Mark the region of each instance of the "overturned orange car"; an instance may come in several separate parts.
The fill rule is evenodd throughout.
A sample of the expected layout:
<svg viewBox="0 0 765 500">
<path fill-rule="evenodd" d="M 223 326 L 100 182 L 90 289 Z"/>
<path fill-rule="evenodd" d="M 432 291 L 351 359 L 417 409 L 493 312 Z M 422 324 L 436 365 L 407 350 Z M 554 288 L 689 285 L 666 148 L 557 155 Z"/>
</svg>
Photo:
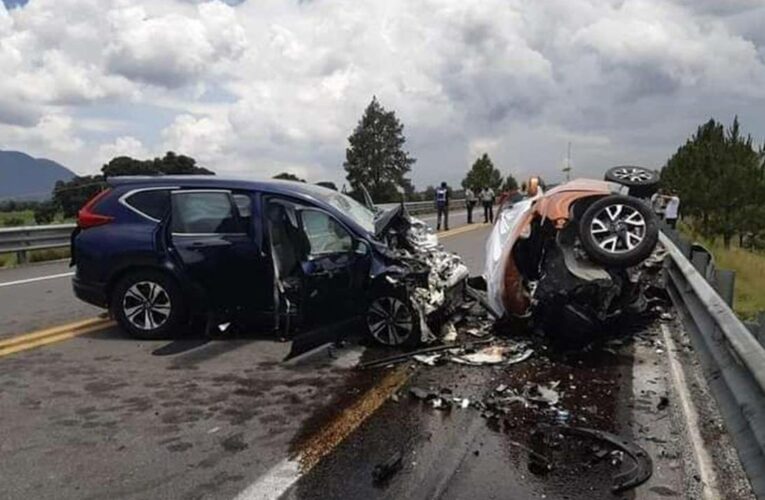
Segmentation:
<svg viewBox="0 0 765 500">
<path fill-rule="evenodd" d="M 632 166 L 611 168 L 606 174 L 606 180 L 577 179 L 545 191 L 534 177 L 529 181 L 526 196 L 503 202 L 486 246 L 486 278 L 488 304 L 496 316 L 529 318 L 542 329 L 576 337 L 597 332 L 611 320 L 628 311 L 641 312 L 646 306 L 643 284 L 639 278 L 638 266 L 653 253 L 658 241 L 658 221 L 646 200 L 658 187 L 658 176 L 654 171 Z"/>
</svg>

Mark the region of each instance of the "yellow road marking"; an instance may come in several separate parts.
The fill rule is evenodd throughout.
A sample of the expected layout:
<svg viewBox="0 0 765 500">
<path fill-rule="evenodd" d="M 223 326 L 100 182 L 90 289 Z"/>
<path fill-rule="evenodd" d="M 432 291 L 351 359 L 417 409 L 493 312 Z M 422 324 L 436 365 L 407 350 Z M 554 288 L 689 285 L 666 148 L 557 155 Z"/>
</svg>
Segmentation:
<svg viewBox="0 0 765 500">
<path fill-rule="evenodd" d="M 454 236 L 481 228 L 489 227 L 492 225 L 488 223 L 477 223 L 473 224 L 467 225 L 461 227 L 450 230 L 436 233 L 439 238 L 444 238 Z"/>
<path fill-rule="evenodd" d="M 116 325 L 115 321 L 105 318 L 91 318 L 89 319 L 49 328 L 0 341 L 0 356 L 3 356 L 38 347 L 69 339 L 81 335 Z"/>
<path fill-rule="evenodd" d="M 404 366 L 399 366 L 385 374 L 382 379 L 378 382 L 352 404 L 341 412 L 335 418 L 313 435 L 300 447 L 299 458 L 301 473 L 305 474 L 312 468 L 325 456 L 330 453 L 374 413 L 391 396 L 408 381 L 412 374 L 411 370 Z"/>
</svg>

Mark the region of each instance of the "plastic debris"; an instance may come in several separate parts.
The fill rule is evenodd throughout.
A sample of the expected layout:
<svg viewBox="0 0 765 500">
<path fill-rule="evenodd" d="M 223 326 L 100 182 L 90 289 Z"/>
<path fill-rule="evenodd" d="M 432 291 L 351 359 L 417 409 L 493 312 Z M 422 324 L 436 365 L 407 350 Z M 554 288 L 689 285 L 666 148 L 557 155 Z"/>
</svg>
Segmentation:
<svg viewBox="0 0 765 500">
<path fill-rule="evenodd" d="M 556 405 L 559 401 L 560 397 L 559 393 L 555 390 L 559 384 L 559 381 L 555 381 L 548 386 L 542 385 L 533 385 L 527 386 L 524 392 L 524 396 L 527 400 L 539 403 L 543 403 L 552 406 Z"/>
<path fill-rule="evenodd" d="M 442 341 L 446 343 L 451 343 L 457 341 L 457 331 L 455 326 L 453 322 L 449 321 L 444 324 L 441 329 L 441 333 Z"/>
<path fill-rule="evenodd" d="M 420 363 L 430 366 L 435 366 L 437 361 L 441 358 L 441 354 L 435 353 L 437 354 L 424 355 L 426 354 L 414 355 L 413 358 L 414 360 Z"/>
</svg>

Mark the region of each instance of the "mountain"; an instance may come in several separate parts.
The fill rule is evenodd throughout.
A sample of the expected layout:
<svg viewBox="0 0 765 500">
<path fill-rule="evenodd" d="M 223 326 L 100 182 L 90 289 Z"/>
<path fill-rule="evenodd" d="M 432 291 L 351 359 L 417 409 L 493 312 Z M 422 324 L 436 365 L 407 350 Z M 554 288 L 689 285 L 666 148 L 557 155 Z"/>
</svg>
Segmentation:
<svg viewBox="0 0 765 500">
<path fill-rule="evenodd" d="M 36 159 L 24 153 L 13 151 L 0 151 L 0 199 L 39 200 L 49 198 L 56 181 L 62 180 L 67 181 L 74 177 L 74 173 L 65 167 L 53 161 L 45 159 Z"/>
</svg>

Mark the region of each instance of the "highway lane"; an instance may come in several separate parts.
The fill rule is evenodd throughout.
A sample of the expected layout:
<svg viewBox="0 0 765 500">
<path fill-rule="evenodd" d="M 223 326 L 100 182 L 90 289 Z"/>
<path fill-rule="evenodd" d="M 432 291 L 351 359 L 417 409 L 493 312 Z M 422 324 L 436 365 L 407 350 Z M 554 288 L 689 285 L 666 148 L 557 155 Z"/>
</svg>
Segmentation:
<svg viewBox="0 0 765 500">
<path fill-rule="evenodd" d="M 335 427 L 351 429 L 359 422 L 344 422 L 340 409 L 356 402 L 376 398 L 378 384 L 385 382 L 385 374 L 362 374 L 348 369 L 365 353 L 366 347 L 353 344 L 330 357 L 324 352 L 287 365 L 280 362 L 289 352 L 289 344 L 253 335 L 212 341 L 202 338 L 151 342 L 131 340 L 113 327 L 33 350 L 0 357 L 0 403 L 4 417 L 0 423 L 0 451 L 6 459 L 0 462 L 4 498 L 70 499 L 81 498 L 231 498 L 268 473 L 274 465 L 299 452 L 316 432 L 332 421 Z M 489 227 L 482 227 L 443 239 L 446 246 L 461 245 L 482 253 L 481 241 Z M 312 454 L 328 452 L 337 443 L 323 442 L 309 444 Z"/>
</svg>

